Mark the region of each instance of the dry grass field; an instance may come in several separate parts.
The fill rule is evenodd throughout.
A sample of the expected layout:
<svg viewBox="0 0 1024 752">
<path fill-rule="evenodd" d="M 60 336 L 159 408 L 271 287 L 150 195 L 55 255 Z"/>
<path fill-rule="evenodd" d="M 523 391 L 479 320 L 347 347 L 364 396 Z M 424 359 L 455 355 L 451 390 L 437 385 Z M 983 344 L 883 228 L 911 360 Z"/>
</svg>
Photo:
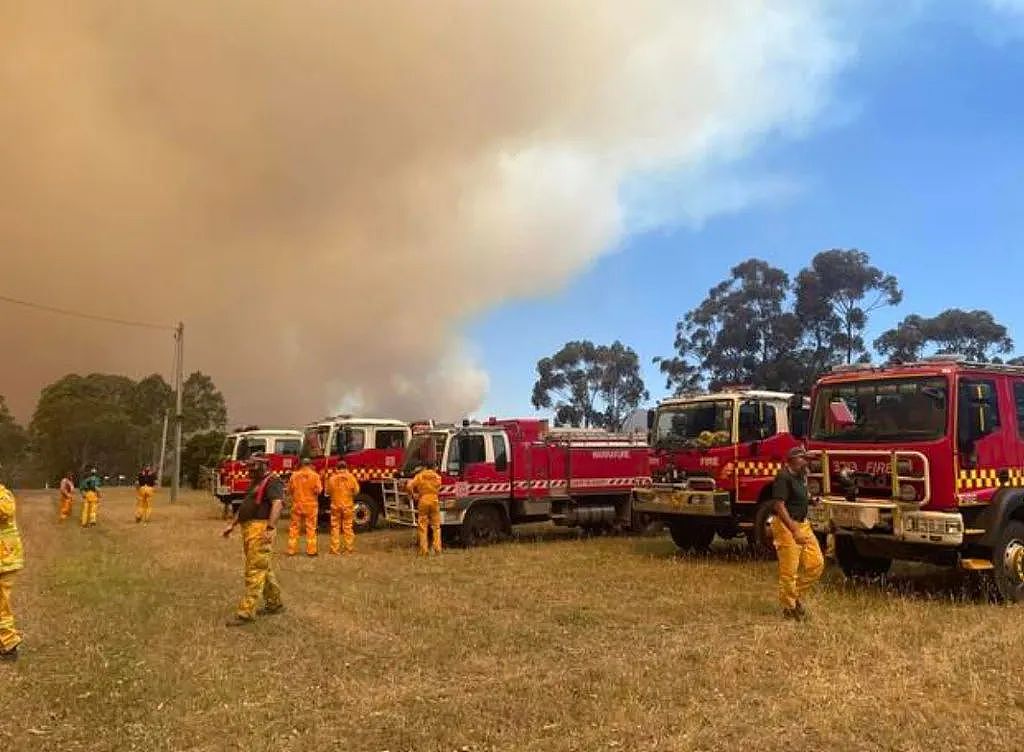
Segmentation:
<svg viewBox="0 0 1024 752">
<path fill-rule="evenodd" d="M 813 620 L 803 624 L 783 623 L 776 614 L 772 563 L 752 561 L 729 547 L 703 558 L 677 556 L 666 536 L 583 538 L 542 527 L 490 548 L 449 551 L 437 559 L 416 558 L 410 530 L 387 530 L 361 535 L 354 558 L 276 559 L 289 611 L 244 630 L 224 628 L 241 589 L 241 541 L 220 539 L 219 507 L 199 493 L 172 507 L 160 495 L 151 526 L 134 525 L 129 491 L 108 491 L 98 528 L 56 524 L 54 499 L 43 493 L 20 493 L 20 517 L 29 562 L 15 589 L 15 609 L 26 638 L 20 662 L 0 665 L 0 702 L 5 710 L 0 750 L 344 750 L 359 751 L 452 750 L 1018 750 L 1024 721 L 1024 610 L 989 604 L 961 575 L 906 569 L 890 586 L 848 585 L 831 570 L 812 602 Z"/>
</svg>

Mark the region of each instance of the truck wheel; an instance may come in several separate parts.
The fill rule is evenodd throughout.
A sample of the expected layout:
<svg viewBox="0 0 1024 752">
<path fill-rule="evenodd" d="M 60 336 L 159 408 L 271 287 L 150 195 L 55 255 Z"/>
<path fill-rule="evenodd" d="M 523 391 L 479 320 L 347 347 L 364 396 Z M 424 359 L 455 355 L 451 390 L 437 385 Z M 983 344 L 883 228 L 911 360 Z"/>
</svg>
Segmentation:
<svg viewBox="0 0 1024 752">
<path fill-rule="evenodd" d="M 752 554 L 756 557 L 766 559 L 775 558 L 776 554 L 771 526 L 774 515 L 773 502 L 768 500 L 760 503 L 755 512 L 752 528 L 746 532 L 748 545 Z"/>
<path fill-rule="evenodd" d="M 669 533 L 676 546 L 683 551 L 693 550 L 699 553 L 707 552 L 715 535 L 714 529 L 708 526 L 685 521 L 671 521 L 669 525 Z"/>
<path fill-rule="evenodd" d="M 354 521 L 353 523 L 355 531 L 362 533 L 367 532 L 377 527 L 380 512 L 376 500 L 368 494 L 362 493 L 356 496 L 354 500 Z"/>
<path fill-rule="evenodd" d="M 835 546 L 837 562 L 846 576 L 851 579 L 877 579 L 883 577 L 889 572 L 892 562 L 892 558 L 865 556 L 859 554 L 852 540 L 847 536 L 837 536 Z"/>
<path fill-rule="evenodd" d="M 1024 523 L 1017 521 L 1009 521 L 1000 534 L 992 556 L 994 567 L 994 577 L 999 596 L 1004 600 L 1011 603 L 1024 603 Z"/>
<path fill-rule="evenodd" d="M 500 511 L 494 506 L 487 505 L 473 508 L 468 511 L 461 526 L 460 536 L 464 545 L 470 547 L 482 545 L 499 541 L 505 532 L 505 525 Z"/>
</svg>

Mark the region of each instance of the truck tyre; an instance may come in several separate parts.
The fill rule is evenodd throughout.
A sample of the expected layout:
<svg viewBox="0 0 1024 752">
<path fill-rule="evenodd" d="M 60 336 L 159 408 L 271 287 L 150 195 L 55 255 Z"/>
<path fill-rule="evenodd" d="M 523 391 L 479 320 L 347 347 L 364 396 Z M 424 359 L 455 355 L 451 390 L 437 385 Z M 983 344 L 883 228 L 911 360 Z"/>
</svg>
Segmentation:
<svg viewBox="0 0 1024 752">
<path fill-rule="evenodd" d="M 851 579 L 877 579 L 883 577 L 889 572 L 892 562 L 892 558 L 865 556 L 859 554 L 852 540 L 847 536 L 837 536 L 835 546 L 837 562 L 846 576 Z"/>
<path fill-rule="evenodd" d="M 683 552 L 693 550 L 699 553 L 707 552 L 715 535 L 714 529 L 708 526 L 685 521 L 670 521 L 669 526 L 669 533 L 676 546 Z"/>
<path fill-rule="evenodd" d="M 751 552 L 755 557 L 765 559 L 775 558 L 776 554 L 771 527 L 774 516 L 773 502 L 769 499 L 760 503 L 755 512 L 752 528 L 746 532 L 749 547 Z"/>
<path fill-rule="evenodd" d="M 461 527 L 460 536 L 464 545 L 468 547 L 473 547 L 499 541 L 505 533 L 505 526 L 503 516 L 500 510 L 492 505 L 483 505 L 471 508 L 466 514 Z"/>
<path fill-rule="evenodd" d="M 1024 523 L 1014 520 L 1007 522 L 999 534 L 992 556 L 995 583 L 1000 597 L 1005 601 L 1011 603 L 1024 603 Z"/>
<path fill-rule="evenodd" d="M 379 520 L 380 512 L 377 501 L 371 496 L 364 493 L 359 493 L 354 500 L 354 527 L 355 531 L 360 533 L 367 532 L 376 528 Z"/>
</svg>

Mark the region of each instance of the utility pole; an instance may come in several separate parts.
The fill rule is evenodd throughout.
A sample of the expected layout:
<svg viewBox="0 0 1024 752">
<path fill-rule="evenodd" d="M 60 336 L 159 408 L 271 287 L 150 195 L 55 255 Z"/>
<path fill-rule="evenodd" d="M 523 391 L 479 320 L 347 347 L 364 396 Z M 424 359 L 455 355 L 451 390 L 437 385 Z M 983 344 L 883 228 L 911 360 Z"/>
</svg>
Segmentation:
<svg viewBox="0 0 1024 752">
<path fill-rule="evenodd" d="M 159 458 L 158 475 L 158 486 L 162 486 L 165 463 L 167 440 L 169 417 L 169 410 L 165 410 L 165 414 L 163 420 L 162 438 Z"/>
<path fill-rule="evenodd" d="M 175 331 L 176 349 L 176 371 L 175 375 L 176 395 L 175 426 L 175 456 L 174 471 L 172 479 L 170 500 L 173 502 L 177 500 L 179 492 L 181 471 L 182 451 L 183 397 L 183 349 L 184 327 L 183 323 L 179 322 Z"/>
</svg>

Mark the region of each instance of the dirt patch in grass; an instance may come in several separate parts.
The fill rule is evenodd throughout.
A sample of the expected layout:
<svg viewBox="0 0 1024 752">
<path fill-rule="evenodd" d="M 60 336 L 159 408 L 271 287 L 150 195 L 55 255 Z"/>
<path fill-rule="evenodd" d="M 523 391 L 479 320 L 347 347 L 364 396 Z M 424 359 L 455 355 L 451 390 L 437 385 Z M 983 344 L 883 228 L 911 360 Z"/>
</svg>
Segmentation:
<svg viewBox="0 0 1024 752">
<path fill-rule="evenodd" d="M 152 525 L 135 525 L 130 492 L 110 490 L 104 500 L 99 528 L 56 523 L 56 503 L 45 493 L 24 493 L 19 507 L 29 567 L 16 584 L 15 609 L 27 641 L 21 662 L 0 667 L 0 700 L 11 714 L 0 728 L 2 748 L 20 750 L 497 750 L 786 750 L 818 747 L 843 750 L 1015 750 L 1024 720 L 1024 643 L 1020 609 L 991 605 L 958 575 L 906 568 L 889 588 L 849 585 L 831 570 L 813 600 L 813 621 L 800 625 L 781 622 L 775 610 L 772 563 L 751 561 L 736 547 L 724 546 L 705 558 L 678 556 L 667 538 L 581 537 L 565 532 L 533 528 L 510 543 L 418 559 L 409 530 L 385 530 L 358 536 L 355 557 L 276 558 L 288 611 L 242 631 L 224 628 L 242 588 L 240 540 L 222 541 L 215 503 L 195 493 L 173 507 L 159 495 Z"/>
</svg>

